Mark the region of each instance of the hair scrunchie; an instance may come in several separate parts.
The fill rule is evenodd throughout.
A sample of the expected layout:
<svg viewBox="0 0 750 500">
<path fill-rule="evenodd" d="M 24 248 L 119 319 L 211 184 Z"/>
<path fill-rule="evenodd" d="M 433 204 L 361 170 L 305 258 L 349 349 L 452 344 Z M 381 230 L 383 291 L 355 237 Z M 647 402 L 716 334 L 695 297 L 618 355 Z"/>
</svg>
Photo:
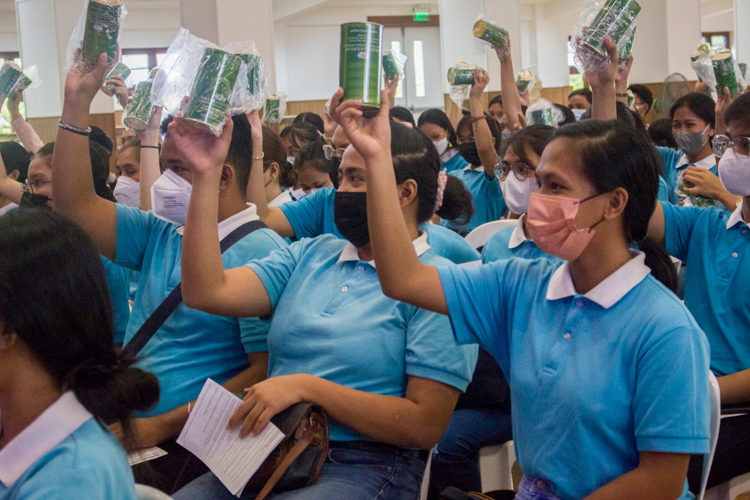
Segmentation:
<svg viewBox="0 0 750 500">
<path fill-rule="evenodd" d="M 448 179 L 447 173 L 443 170 L 440 170 L 438 177 L 438 186 L 435 203 L 434 212 L 435 213 L 440 210 L 443 204 L 444 195 Z"/>
</svg>

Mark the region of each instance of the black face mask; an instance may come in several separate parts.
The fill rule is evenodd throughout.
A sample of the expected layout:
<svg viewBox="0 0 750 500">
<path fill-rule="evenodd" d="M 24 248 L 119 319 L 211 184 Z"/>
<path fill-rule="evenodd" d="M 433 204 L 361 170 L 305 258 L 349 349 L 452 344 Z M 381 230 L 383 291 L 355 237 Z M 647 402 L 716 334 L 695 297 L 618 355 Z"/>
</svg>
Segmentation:
<svg viewBox="0 0 750 500">
<path fill-rule="evenodd" d="M 469 143 L 464 143 L 457 146 L 458 151 L 464 159 L 474 166 L 481 166 L 482 162 L 479 156 L 478 150 L 475 142 L 467 142 Z"/>
<path fill-rule="evenodd" d="M 33 208 L 41 208 L 50 209 L 47 203 L 50 199 L 46 196 L 27 192 L 23 192 L 19 207 L 24 209 Z"/>
<path fill-rule="evenodd" d="M 367 192 L 336 192 L 335 194 L 334 207 L 334 220 L 337 228 L 341 235 L 356 247 L 359 248 L 366 246 L 370 240 L 367 215 Z"/>
</svg>

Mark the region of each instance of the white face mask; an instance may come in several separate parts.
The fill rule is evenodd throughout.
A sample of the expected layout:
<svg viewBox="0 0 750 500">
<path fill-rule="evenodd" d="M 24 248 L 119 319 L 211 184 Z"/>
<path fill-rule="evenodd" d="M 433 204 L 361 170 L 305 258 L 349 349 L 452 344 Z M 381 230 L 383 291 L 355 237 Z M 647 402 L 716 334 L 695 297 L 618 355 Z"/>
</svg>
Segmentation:
<svg viewBox="0 0 750 500">
<path fill-rule="evenodd" d="M 140 207 L 140 187 L 138 182 L 128 177 L 120 176 L 117 181 L 113 194 L 118 203 L 126 206 L 138 208 Z"/>
<path fill-rule="evenodd" d="M 298 190 L 290 190 L 290 192 L 292 196 L 295 200 L 298 200 L 306 196 L 307 194 L 304 190 L 300 189 L 296 189 Z"/>
<path fill-rule="evenodd" d="M 522 214 L 527 213 L 531 193 L 540 191 L 535 177 L 528 178 L 522 181 L 517 179 L 511 171 L 505 179 L 499 183 L 505 201 L 509 209 L 516 214 Z"/>
<path fill-rule="evenodd" d="M 296 157 L 292 156 L 288 156 L 287 159 L 287 160 L 290 164 L 294 165 Z"/>
<path fill-rule="evenodd" d="M 170 223 L 182 226 L 185 224 L 190 198 L 192 187 L 190 183 L 171 170 L 167 169 L 162 175 L 153 185 L 151 189 L 153 212 L 155 216 Z"/>
<path fill-rule="evenodd" d="M 437 141 L 433 141 L 433 143 L 439 155 L 441 155 L 441 156 L 447 151 L 449 143 L 448 139 L 447 137 Z"/>
<path fill-rule="evenodd" d="M 586 110 L 582 109 L 573 109 L 572 111 L 575 116 L 576 120 L 576 121 L 580 121 L 582 116 L 585 114 Z"/>
<path fill-rule="evenodd" d="M 729 148 L 721 158 L 718 166 L 720 179 L 725 189 L 730 193 L 737 196 L 750 196 L 750 158 L 738 156 L 733 148 Z"/>
</svg>

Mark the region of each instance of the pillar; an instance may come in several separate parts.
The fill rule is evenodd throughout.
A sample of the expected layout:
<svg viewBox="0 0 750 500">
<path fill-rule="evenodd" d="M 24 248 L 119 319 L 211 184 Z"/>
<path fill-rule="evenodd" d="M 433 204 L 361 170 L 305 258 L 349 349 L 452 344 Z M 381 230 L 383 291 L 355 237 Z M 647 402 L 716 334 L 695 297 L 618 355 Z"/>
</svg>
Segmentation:
<svg viewBox="0 0 750 500">
<path fill-rule="evenodd" d="M 750 24 L 750 0 L 734 0 L 734 16 L 735 28 L 734 33 L 736 38 L 735 43 L 737 60 L 741 62 L 750 62 L 750 33 L 748 30 L 748 24 Z"/>
</svg>

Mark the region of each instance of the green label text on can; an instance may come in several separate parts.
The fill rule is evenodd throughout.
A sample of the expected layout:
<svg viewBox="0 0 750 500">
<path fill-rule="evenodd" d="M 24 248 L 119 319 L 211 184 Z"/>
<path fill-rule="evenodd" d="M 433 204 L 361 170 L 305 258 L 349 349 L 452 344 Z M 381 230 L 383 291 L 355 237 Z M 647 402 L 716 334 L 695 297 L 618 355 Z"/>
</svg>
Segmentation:
<svg viewBox="0 0 750 500">
<path fill-rule="evenodd" d="M 109 80 L 114 76 L 119 76 L 123 78 L 123 79 L 127 79 L 131 72 L 131 70 L 124 64 L 118 61 L 116 64 L 108 74 L 105 79 L 105 82 Z M 103 85 L 101 90 L 106 94 L 110 96 L 114 95 L 116 87 L 114 84 L 105 84 Z"/>
<path fill-rule="evenodd" d="M 508 31 L 489 21 L 483 20 L 478 20 L 473 27 L 473 32 L 474 36 L 489 43 L 495 47 L 502 48 L 506 47 L 508 44 L 509 35 Z"/>
<path fill-rule="evenodd" d="M 0 94 L 9 97 L 12 92 L 17 88 L 18 83 L 22 80 L 24 76 L 21 68 L 11 61 L 6 61 L 0 69 Z"/>
<path fill-rule="evenodd" d="M 107 53 L 109 63 L 113 62 L 116 58 L 122 6 L 122 0 L 91 0 L 88 6 L 83 40 L 82 53 L 83 59 L 89 61 L 97 61 L 101 53 Z"/>
<path fill-rule="evenodd" d="M 474 68 L 463 68 L 455 67 L 449 69 L 447 78 L 449 84 L 453 86 L 468 85 L 474 85 Z"/>
<path fill-rule="evenodd" d="M 153 113 L 153 107 L 151 103 L 151 92 L 153 80 L 149 79 L 148 80 L 138 83 L 135 88 L 131 101 L 127 108 L 123 114 L 123 123 L 130 129 L 141 131 L 146 129 Z"/>
<path fill-rule="evenodd" d="M 556 121 L 554 111 L 550 108 L 543 109 L 537 110 L 531 112 L 531 118 L 532 124 L 537 125 L 546 125 L 556 127 L 558 125 Z"/>
<path fill-rule="evenodd" d="M 740 92 L 740 89 L 735 72 L 733 56 L 730 52 L 724 52 L 716 54 L 712 58 L 712 62 L 717 84 L 717 92 L 720 96 L 724 94 L 724 87 L 729 88 L 730 94 L 734 95 Z"/>
<path fill-rule="evenodd" d="M 344 90 L 342 101 L 350 99 L 361 100 L 363 104 L 362 109 L 366 114 L 371 114 L 380 108 L 381 99 L 382 43 L 383 26 L 375 23 L 349 23 L 341 25 L 340 70 L 340 85 Z"/>
<path fill-rule="evenodd" d="M 263 115 L 263 119 L 264 123 L 271 125 L 279 124 L 282 118 L 280 111 L 281 98 L 277 95 L 270 95 L 266 100 L 264 106 Z"/>
<path fill-rule="evenodd" d="M 586 29 L 583 34 L 582 41 L 584 45 L 603 56 L 607 57 L 607 50 L 604 44 L 604 40 L 608 35 L 612 38 L 614 42 L 619 44 L 623 37 L 635 20 L 641 9 L 640 5 L 634 0 L 608 0 L 594 19 Z"/>
<path fill-rule="evenodd" d="M 185 118 L 201 127 L 205 127 L 215 130 L 223 125 L 241 64 L 241 59 L 237 56 L 218 49 L 207 48 L 204 52 L 197 75 L 192 86 L 188 103 L 185 109 Z"/>
</svg>

